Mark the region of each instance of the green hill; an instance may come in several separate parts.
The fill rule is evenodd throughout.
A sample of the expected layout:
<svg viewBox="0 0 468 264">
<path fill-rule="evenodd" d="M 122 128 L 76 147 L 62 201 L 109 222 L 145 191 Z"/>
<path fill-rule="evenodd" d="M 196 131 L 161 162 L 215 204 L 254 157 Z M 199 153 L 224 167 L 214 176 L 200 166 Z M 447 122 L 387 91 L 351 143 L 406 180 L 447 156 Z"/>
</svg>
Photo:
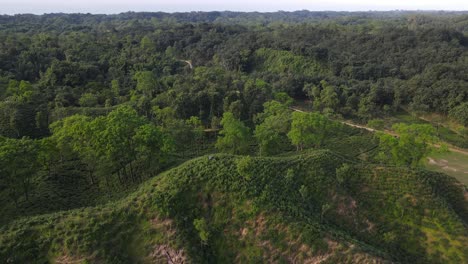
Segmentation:
<svg viewBox="0 0 468 264">
<path fill-rule="evenodd" d="M 10 263 L 43 263 L 49 261 L 59 263 L 179 263 L 183 261 L 193 263 L 258 263 L 262 262 L 339 263 L 353 262 L 366 263 L 408 262 L 419 263 L 464 263 L 468 262 L 467 243 L 468 202 L 465 188 L 452 178 L 442 174 L 398 168 L 363 165 L 328 151 L 315 151 L 300 155 L 272 158 L 260 158 L 226 155 L 213 155 L 196 158 L 143 183 L 139 189 L 125 198 L 108 204 L 24 218 L 12 222 L 0 228 L 0 259 Z"/>
</svg>

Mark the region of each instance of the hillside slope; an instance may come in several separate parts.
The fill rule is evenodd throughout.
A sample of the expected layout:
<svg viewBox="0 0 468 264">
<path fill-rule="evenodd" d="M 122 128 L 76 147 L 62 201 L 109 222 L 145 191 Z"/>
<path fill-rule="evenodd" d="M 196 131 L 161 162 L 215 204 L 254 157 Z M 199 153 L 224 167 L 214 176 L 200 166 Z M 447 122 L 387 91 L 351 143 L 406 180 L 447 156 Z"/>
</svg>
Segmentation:
<svg viewBox="0 0 468 264">
<path fill-rule="evenodd" d="M 141 188 L 124 199 L 97 207 L 91 207 L 20 219 L 0 228 L 0 261 L 10 263 L 42 263 L 50 261 L 56 263 L 234 263 L 257 262 L 344 263 L 348 262 L 371 263 L 409 262 L 418 263 L 467 263 L 468 259 L 466 248 L 468 244 L 468 196 L 462 186 L 452 178 L 442 174 L 388 167 L 382 167 L 357 164 L 329 151 L 314 151 L 302 155 L 273 158 L 259 158 L 224 155 L 205 156 L 189 161 L 146 182 Z"/>
</svg>

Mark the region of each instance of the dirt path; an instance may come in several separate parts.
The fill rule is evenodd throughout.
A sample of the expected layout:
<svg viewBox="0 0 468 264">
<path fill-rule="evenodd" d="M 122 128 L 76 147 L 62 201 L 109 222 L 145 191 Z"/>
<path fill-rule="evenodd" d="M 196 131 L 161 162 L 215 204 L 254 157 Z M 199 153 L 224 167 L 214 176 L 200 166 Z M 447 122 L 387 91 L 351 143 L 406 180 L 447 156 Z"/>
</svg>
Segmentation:
<svg viewBox="0 0 468 264">
<path fill-rule="evenodd" d="M 347 121 L 338 120 L 334 120 L 344 124 L 353 127 L 357 128 L 364 129 L 371 132 L 383 132 L 394 136 L 398 136 L 397 134 L 391 131 L 385 130 L 384 131 L 378 130 L 362 125 L 355 124 Z M 294 111 L 303 113 L 307 113 L 307 111 L 304 111 L 300 109 L 294 107 L 290 107 L 290 109 Z"/>
<path fill-rule="evenodd" d="M 349 122 L 343 121 L 338 121 L 349 126 L 357 128 L 364 129 L 371 132 L 377 132 L 377 130 L 375 130 L 375 129 L 360 125 L 354 124 Z"/>
<path fill-rule="evenodd" d="M 189 66 L 192 71 L 193 67 L 191 60 L 180 60 L 178 61 L 184 62 Z"/>
<path fill-rule="evenodd" d="M 468 151 L 461 149 L 453 147 L 449 147 L 449 150 L 453 152 L 456 152 L 461 154 L 468 155 Z M 440 148 L 440 145 L 438 144 L 433 144 L 434 147 L 439 148 Z"/>
<path fill-rule="evenodd" d="M 337 121 L 343 124 L 353 127 L 367 130 L 368 131 L 375 133 L 376 132 L 382 132 L 396 137 L 400 136 L 398 134 L 392 131 L 386 130 L 378 130 L 371 128 L 367 126 L 354 124 L 346 121 L 336 120 Z M 449 149 L 450 151 L 455 152 L 466 155 L 468 156 L 468 151 L 450 146 Z M 290 107 L 290 109 L 297 112 L 305 113 L 308 112 L 294 107 Z M 440 148 L 440 144 L 433 144 L 434 147 L 439 148 Z"/>
</svg>

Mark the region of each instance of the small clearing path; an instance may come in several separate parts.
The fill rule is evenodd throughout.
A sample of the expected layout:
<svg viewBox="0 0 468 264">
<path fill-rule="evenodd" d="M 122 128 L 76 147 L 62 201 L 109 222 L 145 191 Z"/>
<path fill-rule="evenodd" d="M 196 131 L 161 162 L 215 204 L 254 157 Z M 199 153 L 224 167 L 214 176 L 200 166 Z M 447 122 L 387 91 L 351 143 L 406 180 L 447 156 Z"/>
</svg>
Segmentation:
<svg viewBox="0 0 468 264">
<path fill-rule="evenodd" d="M 343 124 L 353 127 L 367 130 L 368 131 L 375 133 L 376 132 L 382 132 L 396 137 L 400 136 L 398 134 L 392 131 L 388 130 L 377 130 L 367 126 L 363 125 L 354 124 L 348 121 L 336 120 L 337 121 Z M 468 156 L 468 151 L 463 149 L 457 148 L 450 146 L 449 149 L 450 151 L 459 153 Z M 290 110 L 297 112 L 306 113 L 308 112 L 295 107 L 290 107 Z M 440 144 L 433 144 L 434 147 L 439 148 L 440 148 Z"/>
<path fill-rule="evenodd" d="M 191 60 L 178 60 L 187 64 L 192 71 L 193 67 Z"/>
</svg>

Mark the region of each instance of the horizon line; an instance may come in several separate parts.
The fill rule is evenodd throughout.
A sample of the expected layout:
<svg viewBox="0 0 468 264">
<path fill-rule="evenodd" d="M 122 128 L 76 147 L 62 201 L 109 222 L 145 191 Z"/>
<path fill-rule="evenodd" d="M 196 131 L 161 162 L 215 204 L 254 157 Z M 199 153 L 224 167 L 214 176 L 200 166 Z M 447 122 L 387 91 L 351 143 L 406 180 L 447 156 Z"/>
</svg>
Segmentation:
<svg viewBox="0 0 468 264">
<path fill-rule="evenodd" d="M 379 12 L 383 13 L 388 12 L 451 12 L 451 13 L 455 12 L 459 13 L 468 12 L 468 10 L 464 10 L 424 9 L 399 9 L 377 10 L 371 10 L 373 9 L 365 10 L 310 10 L 306 9 L 288 10 L 282 10 L 281 9 L 274 11 L 262 11 L 254 10 L 250 11 L 230 10 L 202 10 L 180 11 L 137 11 L 131 10 L 119 12 L 112 13 L 90 12 L 67 12 L 59 11 L 55 12 L 33 13 L 28 12 L 20 13 L 0 13 L 0 15 L 5 16 L 30 15 L 35 15 L 39 16 L 46 15 L 63 14 L 70 15 L 74 14 L 91 15 L 117 15 L 129 13 L 159 13 L 172 14 L 195 13 L 206 13 L 221 12 L 244 13 L 260 13 L 264 14 L 273 13 L 291 13 L 304 11 L 309 12 L 331 12 L 338 13 L 342 12 L 353 13 L 366 13 Z"/>
</svg>

